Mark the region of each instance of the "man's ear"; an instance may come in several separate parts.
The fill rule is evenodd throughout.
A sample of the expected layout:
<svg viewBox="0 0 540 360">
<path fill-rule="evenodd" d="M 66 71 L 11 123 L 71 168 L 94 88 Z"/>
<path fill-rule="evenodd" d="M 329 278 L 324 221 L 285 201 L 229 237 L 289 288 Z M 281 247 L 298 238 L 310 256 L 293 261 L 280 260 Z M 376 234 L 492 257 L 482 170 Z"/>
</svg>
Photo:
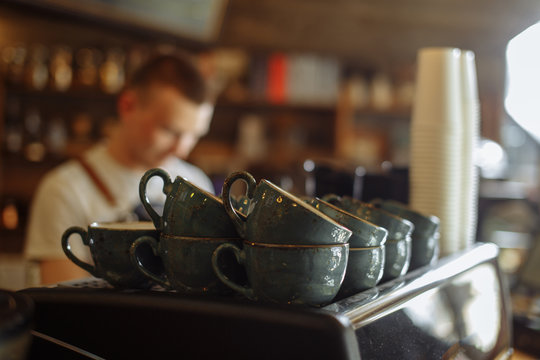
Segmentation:
<svg viewBox="0 0 540 360">
<path fill-rule="evenodd" d="M 133 90 L 125 90 L 118 96 L 117 105 L 117 110 L 119 117 L 121 121 L 129 117 L 130 114 L 135 110 L 138 98 L 136 92 Z"/>
</svg>

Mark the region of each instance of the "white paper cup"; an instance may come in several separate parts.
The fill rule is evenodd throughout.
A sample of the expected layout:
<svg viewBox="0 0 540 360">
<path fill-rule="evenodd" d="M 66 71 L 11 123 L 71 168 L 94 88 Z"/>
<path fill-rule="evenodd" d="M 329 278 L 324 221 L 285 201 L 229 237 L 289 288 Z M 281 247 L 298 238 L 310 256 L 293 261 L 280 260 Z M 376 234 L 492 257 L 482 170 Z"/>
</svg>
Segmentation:
<svg viewBox="0 0 540 360">
<path fill-rule="evenodd" d="M 415 98 L 412 111 L 411 138 L 410 201 L 411 207 L 423 213 L 439 216 L 441 222 L 440 227 L 441 236 L 440 241 L 441 255 L 450 254 L 460 247 L 461 196 L 462 176 L 462 121 L 463 111 L 461 50 L 454 48 L 424 48 L 419 51 Z"/>
<path fill-rule="evenodd" d="M 462 201 L 461 206 L 461 225 L 460 248 L 463 249 L 473 244 L 476 238 L 479 176 L 478 171 L 474 163 L 474 153 L 477 147 L 479 141 L 480 125 L 480 106 L 478 96 L 477 80 L 475 62 L 475 57 L 473 51 L 462 51 L 461 59 L 462 97 L 462 150 L 461 154 L 462 170 L 462 178 L 461 183 L 462 193 L 461 197 Z"/>
</svg>

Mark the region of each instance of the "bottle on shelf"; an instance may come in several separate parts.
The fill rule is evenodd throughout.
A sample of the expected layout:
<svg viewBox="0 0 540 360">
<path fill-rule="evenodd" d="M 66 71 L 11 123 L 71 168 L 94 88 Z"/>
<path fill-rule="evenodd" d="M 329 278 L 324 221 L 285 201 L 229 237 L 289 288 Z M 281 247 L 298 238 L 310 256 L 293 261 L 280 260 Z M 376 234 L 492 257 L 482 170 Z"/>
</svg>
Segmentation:
<svg viewBox="0 0 540 360">
<path fill-rule="evenodd" d="M 72 52 L 71 48 L 64 46 L 58 46 L 53 49 L 53 53 L 50 64 L 51 84 L 53 89 L 58 91 L 63 92 L 67 91 L 70 87 L 72 83 L 73 76 L 72 61 Z"/>
<path fill-rule="evenodd" d="M 48 56 L 48 48 L 41 44 L 34 44 L 30 49 L 29 60 L 26 66 L 25 75 L 25 80 L 27 88 L 34 90 L 39 91 L 43 90 L 46 86 L 48 82 L 49 78 L 49 72 L 47 64 Z"/>
<path fill-rule="evenodd" d="M 75 55 L 76 71 L 76 78 L 77 84 L 84 88 L 93 88 L 97 87 L 98 81 L 98 68 L 103 56 L 100 51 L 94 48 L 87 47 L 83 47 L 77 51 Z"/>
<path fill-rule="evenodd" d="M 4 135 L 5 137 L 5 150 L 10 154 L 18 154 L 22 151 L 23 141 L 23 132 L 24 132 L 22 124 L 20 120 L 20 101 L 17 99 L 9 99 L 6 104 L 5 131 Z"/>
<path fill-rule="evenodd" d="M 13 46 L 9 46 L 4 49 L 2 53 L 2 57 L 6 67 L 6 76 L 9 83 L 15 86 L 19 86 L 23 83 L 25 64 L 27 56 L 27 47 L 23 44 L 17 44 Z"/>
<path fill-rule="evenodd" d="M 105 61 L 101 65 L 99 70 L 101 87 L 104 92 L 108 94 L 115 94 L 123 87 L 125 80 L 125 52 L 119 48 L 112 48 L 107 51 Z"/>
<path fill-rule="evenodd" d="M 46 154 L 46 149 L 43 143 L 42 138 L 42 130 L 43 124 L 41 115 L 38 109 L 34 108 L 30 108 L 26 114 L 24 120 L 25 132 L 28 138 L 28 140 L 24 148 L 24 152 L 26 159 L 32 162 L 42 162 Z"/>
<path fill-rule="evenodd" d="M 46 139 L 47 150 L 51 153 L 57 156 L 63 154 L 65 150 L 67 142 L 67 131 L 64 119 L 61 116 L 57 116 L 49 120 L 48 127 L 46 134 Z"/>
</svg>

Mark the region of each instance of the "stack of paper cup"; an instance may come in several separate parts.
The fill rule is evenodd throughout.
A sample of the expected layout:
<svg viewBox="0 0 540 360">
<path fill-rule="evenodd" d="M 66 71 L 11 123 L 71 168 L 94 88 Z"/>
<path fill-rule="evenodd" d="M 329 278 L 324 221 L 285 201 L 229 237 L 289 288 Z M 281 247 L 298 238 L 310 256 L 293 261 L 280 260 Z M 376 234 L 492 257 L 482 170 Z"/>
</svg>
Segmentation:
<svg viewBox="0 0 540 360">
<path fill-rule="evenodd" d="M 473 100 L 467 105 L 465 99 L 474 99 L 476 92 L 476 83 L 473 90 L 468 88 L 475 82 L 475 74 L 470 72 L 474 67 L 474 56 L 470 62 L 470 53 L 453 48 L 424 48 L 419 51 L 415 99 L 413 107 L 411 130 L 411 148 L 410 191 L 411 207 L 422 213 L 435 215 L 440 218 L 440 252 L 443 256 L 465 248 L 469 242 L 471 229 L 469 224 L 471 220 L 472 195 L 465 198 L 464 194 L 471 194 L 464 189 L 472 186 L 472 172 L 468 169 L 475 166 L 472 161 L 473 142 L 468 139 L 474 131 L 465 118 L 470 118 L 476 109 Z M 462 222 L 467 218 L 467 226 Z"/>
<path fill-rule="evenodd" d="M 477 86 L 477 80 L 475 64 L 475 57 L 473 51 L 462 51 L 461 62 L 463 111 L 462 124 L 462 184 L 461 236 L 460 240 L 461 249 L 474 243 L 476 236 L 479 176 L 475 161 L 474 155 L 478 145 L 480 129 L 480 107 Z"/>
</svg>

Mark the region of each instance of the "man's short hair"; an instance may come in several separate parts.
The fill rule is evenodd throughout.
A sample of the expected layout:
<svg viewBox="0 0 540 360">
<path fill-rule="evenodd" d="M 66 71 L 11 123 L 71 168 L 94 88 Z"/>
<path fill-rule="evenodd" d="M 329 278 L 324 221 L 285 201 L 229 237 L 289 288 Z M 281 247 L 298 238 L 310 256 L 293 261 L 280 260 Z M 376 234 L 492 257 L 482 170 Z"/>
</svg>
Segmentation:
<svg viewBox="0 0 540 360">
<path fill-rule="evenodd" d="M 159 55 L 153 57 L 134 72 L 126 85 L 126 89 L 139 89 L 144 90 L 154 85 L 163 85 L 170 86 L 176 89 L 189 100 L 201 104 L 209 100 L 209 92 L 207 84 L 201 73 L 193 61 L 186 56 L 180 55 Z"/>
</svg>

